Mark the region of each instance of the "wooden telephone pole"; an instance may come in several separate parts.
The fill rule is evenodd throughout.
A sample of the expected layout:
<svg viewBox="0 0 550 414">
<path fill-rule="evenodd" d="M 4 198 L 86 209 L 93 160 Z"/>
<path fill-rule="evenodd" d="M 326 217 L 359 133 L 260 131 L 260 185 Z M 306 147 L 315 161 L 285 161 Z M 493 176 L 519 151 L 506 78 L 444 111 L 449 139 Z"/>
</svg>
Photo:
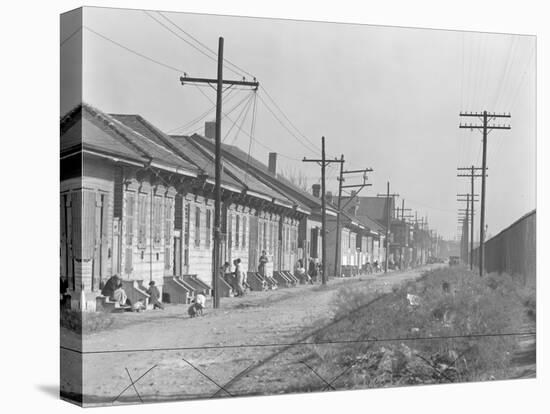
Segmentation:
<svg viewBox="0 0 550 414">
<path fill-rule="evenodd" d="M 327 160 L 325 152 L 325 138 L 323 135 L 322 140 L 322 155 L 321 159 L 308 159 L 304 158 L 302 162 L 313 162 L 319 164 L 321 167 L 321 193 L 322 215 L 322 227 L 321 231 L 322 237 L 322 284 L 325 285 L 328 279 L 326 269 L 326 260 L 327 256 L 326 251 L 326 198 L 325 194 L 326 190 L 326 185 L 325 172 L 326 166 L 332 163 L 338 163 L 342 164 L 345 162 L 343 156 L 339 159 Z"/>
<path fill-rule="evenodd" d="M 474 189 L 473 182 L 475 177 L 473 175 L 473 171 L 472 169 L 471 188 L 471 193 L 457 194 L 457 202 L 466 202 L 469 207 L 469 222 L 470 228 L 469 232 L 470 240 L 470 253 L 469 258 L 470 270 L 473 270 L 473 265 L 474 237 L 474 202 L 480 201 L 475 198 L 480 195 L 473 193 Z M 463 176 L 462 174 L 458 176 Z M 470 168 L 474 168 L 473 166 Z"/>
<path fill-rule="evenodd" d="M 377 194 L 377 197 L 382 197 L 386 198 L 386 211 L 387 217 L 385 237 L 385 243 L 386 247 L 385 256 L 385 264 L 384 273 L 387 273 L 388 269 L 389 249 L 390 244 L 389 241 L 392 208 L 390 204 L 390 197 L 394 202 L 395 198 L 400 195 L 395 193 L 390 194 L 390 183 L 388 180 L 387 185 L 387 194 Z"/>
<path fill-rule="evenodd" d="M 486 111 L 481 112 L 461 112 L 460 117 L 474 117 L 480 119 L 482 123 L 481 125 L 475 124 L 460 124 L 458 128 L 472 130 L 476 129 L 482 131 L 483 139 L 482 164 L 482 182 L 481 201 L 480 224 L 479 266 L 479 271 L 481 277 L 484 273 L 485 249 L 484 243 L 485 237 L 485 210 L 486 188 L 486 177 L 487 145 L 487 138 L 489 133 L 494 130 L 508 130 L 512 128 L 508 125 L 490 124 L 491 121 L 498 118 L 509 118 L 511 117 L 510 113 L 504 114 L 489 113 Z"/>
<path fill-rule="evenodd" d="M 362 170 L 356 170 L 344 171 L 343 167 L 344 165 L 344 156 L 341 154 L 340 175 L 338 179 L 339 183 L 338 200 L 338 208 L 336 230 L 335 262 L 334 269 L 334 275 L 341 275 L 341 267 L 340 263 L 341 257 L 340 244 L 341 244 L 340 221 L 341 211 L 345 209 L 347 205 L 349 205 L 359 193 L 362 189 L 368 186 L 372 186 L 372 184 L 366 182 L 367 180 L 367 172 L 372 172 L 373 168 L 366 168 Z M 344 174 L 353 174 L 356 173 L 363 173 L 363 184 L 355 185 L 343 185 L 344 180 L 345 182 Z M 346 188 L 359 188 L 349 199 L 344 206 L 341 206 L 342 189 Z"/>
<path fill-rule="evenodd" d="M 221 151 L 221 131 L 222 109 L 222 101 L 223 85 L 249 86 L 257 90 L 259 85 L 255 78 L 252 82 L 244 80 L 239 81 L 223 79 L 223 61 L 224 39 L 220 36 L 218 47 L 217 79 L 199 78 L 195 78 L 184 76 L 180 77 L 180 81 L 182 85 L 189 83 L 200 83 L 212 85 L 216 85 L 216 117 L 215 140 L 215 182 L 214 191 L 215 195 L 213 233 L 212 279 L 213 301 L 213 307 L 218 309 L 220 300 L 218 284 L 221 259 L 221 187 L 222 160 Z"/>
</svg>

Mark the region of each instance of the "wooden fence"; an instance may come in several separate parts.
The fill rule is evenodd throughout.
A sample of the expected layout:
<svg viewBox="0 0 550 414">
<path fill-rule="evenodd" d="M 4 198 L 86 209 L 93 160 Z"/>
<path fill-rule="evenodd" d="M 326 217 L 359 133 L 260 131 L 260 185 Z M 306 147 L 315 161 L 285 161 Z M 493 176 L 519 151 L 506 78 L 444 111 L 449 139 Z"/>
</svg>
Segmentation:
<svg viewBox="0 0 550 414">
<path fill-rule="evenodd" d="M 536 276 L 536 210 L 533 210 L 493 237 L 485 242 L 485 272 L 490 273 L 494 272 L 501 273 L 507 273 L 517 278 L 522 278 L 524 283 L 534 283 Z M 474 249 L 474 263 L 479 263 L 479 248 Z"/>
</svg>

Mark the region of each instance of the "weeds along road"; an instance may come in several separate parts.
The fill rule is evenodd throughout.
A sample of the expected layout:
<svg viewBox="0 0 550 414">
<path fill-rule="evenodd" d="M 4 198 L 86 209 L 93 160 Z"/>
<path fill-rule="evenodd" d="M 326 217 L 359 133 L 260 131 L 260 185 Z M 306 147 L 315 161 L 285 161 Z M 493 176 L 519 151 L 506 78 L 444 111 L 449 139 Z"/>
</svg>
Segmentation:
<svg viewBox="0 0 550 414">
<path fill-rule="evenodd" d="M 408 271 L 330 280 L 327 286 L 306 285 L 266 292 L 252 292 L 244 298 L 223 298 L 221 309 L 206 309 L 204 317 L 188 318 L 185 305 L 167 306 L 166 310 L 115 315 L 116 322 L 107 330 L 85 335 L 83 342 L 84 401 L 89 404 L 113 401 L 117 403 L 194 398 L 223 397 L 247 394 L 272 394 L 296 389 L 294 382 L 320 390 L 327 385 L 301 360 L 316 346 L 309 337 L 328 323 L 333 316 L 331 302 L 338 289 L 344 286 L 369 286 L 369 292 L 388 293 L 394 285 L 418 278 L 425 271 L 441 265 L 434 265 Z M 134 380 L 146 373 L 132 388 L 129 376 Z"/>
</svg>

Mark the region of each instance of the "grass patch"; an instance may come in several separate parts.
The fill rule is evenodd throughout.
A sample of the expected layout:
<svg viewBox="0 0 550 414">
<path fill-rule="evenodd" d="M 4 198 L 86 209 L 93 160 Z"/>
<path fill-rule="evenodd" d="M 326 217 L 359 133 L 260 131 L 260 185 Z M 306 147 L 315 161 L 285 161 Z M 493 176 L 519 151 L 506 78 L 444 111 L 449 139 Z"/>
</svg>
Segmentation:
<svg viewBox="0 0 550 414">
<path fill-rule="evenodd" d="M 427 272 L 421 280 L 393 286 L 391 292 L 381 297 L 365 288 L 344 287 L 337 293 L 333 305 L 336 310 L 335 323 L 315 337 L 316 342 L 341 340 L 364 341 L 341 344 L 336 348 L 318 347 L 315 351 L 319 358 L 328 362 L 337 360 L 339 365 L 349 368 L 349 374 L 342 378 L 342 385 L 348 387 L 376 387 L 390 385 L 486 380 L 508 378 L 511 371 L 511 358 L 517 346 L 517 337 L 502 334 L 519 333 L 526 322 L 526 315 L 535 315 L 536 302 L 533 288 L 518 285 L 510 275 L 491 274 L 482 278 L 467 270 L 460 268 L 446 268 Z"/>
<path fill-rule="evenodd" d="M 62 309 L 60 315 L 60 325 L 65 328 L 78 334 L 82 335 L 107 329 L 113 325 L 114 319 L 112 315 L 100 312 L 83 312 L 67 309 Z"/>
</svg>

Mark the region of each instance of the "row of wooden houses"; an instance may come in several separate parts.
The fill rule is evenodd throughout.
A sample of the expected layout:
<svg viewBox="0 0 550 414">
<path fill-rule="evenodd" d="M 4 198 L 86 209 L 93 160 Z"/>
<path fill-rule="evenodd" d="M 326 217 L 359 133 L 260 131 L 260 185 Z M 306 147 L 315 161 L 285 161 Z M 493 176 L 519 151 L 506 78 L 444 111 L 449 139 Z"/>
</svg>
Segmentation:
<svg viewBox="0 0 550 414">
<path fill-rule="evenodd" d="M 139 115 L 107 114 L 87 104 L 82 104 L 61 118 L 61 181 L 60 196 L 61 276 L 67 279 L 72 308 L 94 310 L 104 284 L 113 275 L 120 276 L 131 299 L 146 297 L 145 286 L 153 280 L 166 298 L 182 275 L 193 275 L 206 289 L 211 285 L 214 211 L 214 143 L 211 124 L 205 126 L 205 135 L 173 136 L 164 133 Z M 234 146 L 223 144 L 222 195 L 222 260 L 231 263 L 238 257 L 245 269 L 256 271 L 263 250 L 268 257 L 267 274 L 282 271 L 293 272 L 299 259 L 306 265 L 312 259 L 317 262 L 325 260 L 330 274 L 347 275 L 360 273 L 367 262 L 385 262 L 385 228 L 382 220 L 371 216 L 360 208 L 364 198 L 359 196 L 351 209 L 340 212 L 340 235 L 336 234 L 337 207 L 327 199 L 327 258 L 321 257 L 321 203 L 318 185 L 314 185 L 311 193 L 298 187 L 277 173 L 277 153 L 270 153 L 267 165 Z M 338 235 L 340 239 L 340 263 L 335 263 L 335 248 Z M 171 291 L 172 301 L 178 295 Z"/>
</svg>

